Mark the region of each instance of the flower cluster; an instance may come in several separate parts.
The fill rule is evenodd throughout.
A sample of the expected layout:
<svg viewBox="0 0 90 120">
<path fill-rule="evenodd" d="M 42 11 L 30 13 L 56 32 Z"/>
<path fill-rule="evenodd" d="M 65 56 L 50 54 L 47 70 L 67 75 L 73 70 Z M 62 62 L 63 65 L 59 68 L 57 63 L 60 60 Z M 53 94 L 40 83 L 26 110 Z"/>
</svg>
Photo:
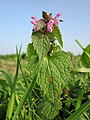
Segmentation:
<svg viewBox="0 0 90 120">
<path fill-rule="evenodd" d="M 61 13 L 58 13 L 55 17 L 50 19 L 50 21 L 49 19 L 47 23 L 46 21 L 47 30 L 48 32 L 52 32 L 54 28 L 54 25 L 58 25 L 59 23 L 59 18 L 61 15 Z M 37 31 L 37 27 L 38 19 L 36 17 L 32 16 L 31 18 L 35 20 L 30 22 L 33 24 L 34 24 L 34 28 L 33 29 L 35 33 Z"/>
<path fill-rule="evenodd" d="M 52 32 L 53 30 L 54 25 L 58 25 L 59 23 L 59 18 L 61 15 L 61 13 L 58 13 L 55 17 L 54 19 L 49 20 L 49 21 L 47 25 L 47 30 L 48 32 Z"/>
</svg>

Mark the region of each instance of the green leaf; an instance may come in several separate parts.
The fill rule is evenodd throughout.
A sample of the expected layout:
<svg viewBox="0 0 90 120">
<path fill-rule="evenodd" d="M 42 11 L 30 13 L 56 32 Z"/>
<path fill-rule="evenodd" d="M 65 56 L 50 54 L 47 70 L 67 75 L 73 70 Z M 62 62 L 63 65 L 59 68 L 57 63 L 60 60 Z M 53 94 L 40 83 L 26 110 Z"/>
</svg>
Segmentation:
<svg viewBox="0 0 90 120">
<path fill-rule="evenodd" d="M 70 58 L 68 54 L 68 53 L 61 51 L 54 53 L 50 56 L 48 58 L 44 57 L 41 62 L 40 60 L 39 62 L 38 67 L 37 79 L 37 83 L 41 88 L 43 92 L 44 97 L 46 100 L 47 101 L 42 101 L 38 106 L 37 112 L 38 111 L 39 111 L 40 117 L 41 119 L 41 117 L 45 117 L 49 120 L 53 119 L 58 113 L 61 108 L 60 96 L 62 92 L 62 89 L 66 86 L 68 85 L 68 80 L 70 80 L 70 73 L 71 69 Z M 42 118 L 41 120 L 43 120 Z"/>
<path fill-rule="evenodd" d="M 55 45 L 53 48 L 53 52 L 57 52 L 61 51 L 61 49 L 59 45 Z"/>
<path fill-rule="evenodd" d="M 63 48 L 63 44 L 62 37 L 61 33 L 58 27 L 59 26 L 55 26 L 53 33 L 57 39 L 61 47 Z"/>
<path fill-rule="evenodd" d="M 65 120 L 79 120 L 81 115 L 86 111 L 89 109 L 90 109 L 90 100 L 88 100 L 88 101 L 84 103 L 81 107 L 78 108 L 80 109 L 78 109 Z"/>
<path fill-rule="evenodd" d="M 61 104 L 60 100 L 59 100 L 54 103 L 50 103 L 49 101 L 45 100 L 42 101 L 42 102 L 37 105 L 36 113 L 40 116 L 41 120 L 47 119 L 45 120 L 50 120 L 54 119 L 54 117 L 58 114 L 60 109 L 61 109 Z"/>
<path fill-rule="evenodd" d="M 84 50 L 82 56 L 81 57 L 81 61 L 84 66 L 88 68 L 90 68 L 90 43 Z"/>
<path fill-rule="evenodd" d="M 34 48 L 36 51 L 39 57 L 39 61 L 40 60 L 44 57 L 47 56 L 48 50 L 49 52 L 50 44 L 48 35 L 44 34 L 43 34 L 40 32 L 36 32 L 32 34 L 32 40 Z"/>
<path fill-rule="evenodd" d="M 31 44 L 30 42 L 27 46 L 27 52 L 26 56 L 31 58 L 32 56 L 36 56 L 37 55 L 35 50 L 34 49 L 32 42 Z"/>
<path fill-rule="evenodd" d="M 38 60 L 38 56 L 35 50 L 34 49 L 32 42 L 31 44 L 28 44 L 27 49 L 27 56 L 28 62 L 30 73 L 30 75 L 34 75 L 36 72 L 35 73 L 36 69 L 35 68 L 37 64 Z"/>
<path fill-rule="evenodd" d="M 38 20 L 37 25 L 37 31 L 38 31 L 45 27 L 46 25 L 44 21 L 42 20 Z"/>
<path fill-rule="evenodd" d="M 44 57 L 39 63 L 38 71 L 37 76 L 37 82 L 40 86 L 44 93 L 44 95 L 47 99 L 53 103 L 60 98 L 60 94 L 62 93 L 62 89 L 60 88 L 64 88 L 64 86 L 68 85 L 68 81 L 70 78 L 70 73 L 71 69 L 69 68 L 71 68 L 70 59 L 69 55 L 65 52 L 61 51 L 62 52 L 58 52 L 54 53 L 49 57 L 48 58 Z"/>
</svg>

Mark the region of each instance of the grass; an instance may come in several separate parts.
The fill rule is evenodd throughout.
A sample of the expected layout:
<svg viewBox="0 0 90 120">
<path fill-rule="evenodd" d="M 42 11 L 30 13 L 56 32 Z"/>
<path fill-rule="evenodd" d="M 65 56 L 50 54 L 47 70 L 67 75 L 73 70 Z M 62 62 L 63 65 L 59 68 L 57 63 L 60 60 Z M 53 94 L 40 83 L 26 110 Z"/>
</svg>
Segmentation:
<svg viewBox="0 0 90 120">
<path fill-rule="evenodd" d="M 9 73 L 15 73 L 16 63 L 16 55 L 0 55 L 0 70 L 3 70 Z"/>
<path fill-rule="evenodd" d="M 37 95 L 41 95 L 38 90 L 33 90 L 33 92 L 32 91 L 34 85 L 36 81 L 36 79 L 32 79 L 35 81 L 30 82 L 30 77 L 28 73 L 28 67 L 27 56 L 26 58 L 24 54 L 21 55 L 22 60 L 21 58 L 19 66 L 18 78 L 15 77 L 16 73 L 17 63 L 17 56 L 13 54 L 14 55 L 0 55 L 0 71 L 5 71 L 7 73 L 1 72 L 0 72 L 0 76 L 1 82 L 3 87 L 6 84 L 7 87 L 4 89 L 0 89 L 1 90 L 0 97 L 1 97 L 0 100 L 1 101 L 0 106 L 0 120 L 6 116 L 7 107 L 9 106 L 13 107 L 11 108 L 11 112 L 7 113 L 7 116 L 11 116 L 14 112 L 13 120 L 16 120 L 16 119 L 17 115 L 19 117 L 17 120 L 21 120 L 20 119 L 25 117 L 27 119 L 34 115 L 35 119 L 33 120 L 36 120 L 36 118 L 35 115 L 36 116 L 40 119 L 38 115 L 40 114 L 36 112 L 35 113 L 33 106 L 34 106 L 36 106 L 38 97 L 41 97 L 40 96 Z M 76 73 L 72 73 L 73 77 L 72 78 L 73 82 L 71 84 L 70 82 L 71 89 L 68 94 L 64 93 L 61 98 L 62 98 L 62 107 L 58 114 L 54 120 L 58 120 L 62 118 L 62 120 L 64 120 L 64 118 L 67 118 L 67 120 L 78 120 L 78 119 L 83 113 L 83 119 L 84 117 L 88 120 L 89 120 L 90 116 L 89 112 L 87 112 L 86 113 L 87 109 L 89 111 L 90 105 L 90 100 L 88 100 L 89 95 L 88 91 L 90 91 L 90 90 L 88 86 L 90 85 L 87 83 L 86 82 L 89 78 L 86 73 L 78 73 L 78 70 Z M 71 59 L 72 64 L 75 69 L 78 65 L 79 67 L 81 66 L 80 61 L 80 56 L 75 56 L 70 53 Z M 12 86 L 14 86 L 14 80 L 17 79 L 18 79 L 16 86 L 16 93 L 14 93 Z M 33 94 L 32 94 L 32 99 L 30 102 L 30 98 L 31 96 L 29 94 L 32 92 Z M 13 102 L 9 102 L 9 104 L 8 104 L 8 100 L 10 99 L 14 101 Z M 14 105 L 9 105 L 11 103 L 15 105 L 14 109 L 13 106 Z M 85 85 L 84 86 L 84 89 L 83 89 L 81 84 Z M 27 111 L 31 114 L 30 115 L 26 113 Z M 82 81 L 78 81 L 79 78 Z M 35 88 L 40 88 L 36 86 L 35 86 Z M 7 109 L 9 109 L 8 112 L 10 109 L 10 107 Z M 22 66 L 20 69 L 20 65 Z M 12 93 L 11 91 L 13 91 L 13 95 Z M 3 93 L 3 97 L 2 99 L 2 95 Z M 3 79 L 1 79 L 2 76 L 3 78 Z M 75 87 L 76 84 L 76 89 Z M 32 106 L 29 105 L 34 105 Z M 21 116 L 18 115 L 20 114 Z M 89 73 L 88 75 L 90 75 Z M 11 84 L 9 83 L 11 82 Z M 4 112 L 2 112 L 3 110 Z M 7 118 L 6 120 L 8 120 Z M 5 80 L 6 79 L 6 82 Z M 10 80 L 11 78 L 11 81 Z M 5 81 L 2 81 L 3 80 Z M 72 107 L 74 108 L 71 108 Z M 5 116 L 4 114 L 5 113 Z M 5 76 L 6 75 L 6 77 Z"/>
<path fill-rule="evenodd" d="M 15 74 L 16 66 L 16 58 L 17 60 L 16 54 L 11 54 L 9 55 L 0 55 L 0 70 L 4 70 L 6 72 L 11 74 Z M 23 58 L 21 61 L 22 66 L 25 67 L 27 66 L 27 60 Z M 23 54 L 22 53 L 22 55 L 23 55 Z"/>
</svg>

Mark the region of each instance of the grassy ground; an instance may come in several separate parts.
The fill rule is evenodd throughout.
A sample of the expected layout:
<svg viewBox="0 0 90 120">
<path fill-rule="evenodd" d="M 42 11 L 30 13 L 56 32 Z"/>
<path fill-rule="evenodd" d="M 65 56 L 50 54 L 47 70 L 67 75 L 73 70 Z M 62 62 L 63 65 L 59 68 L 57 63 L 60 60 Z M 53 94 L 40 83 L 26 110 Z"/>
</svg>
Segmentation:
<svg viewBox="0 0 90 120">
<path fill-rule="evenodd" d="M 3 70 L 7 72 L 14 73 L 15 72 L 16 62 L 16 56 L 14 55 L 0 55 L 0 70 Z"/>
<path fill-rule="evenodd" d="M 71 75 L 72 79 L 71 80 L 69 84 L 68 82 L 68 88 L 62 89 L 61 100 L 62 104 L 62 108 L 60 110 L 58 114 L 54 120 L 59 120 L 59 118 L 62 118 L 62 120 L 65 118 L 69 117 L 78 107 L 80 108 L 78 112 L 74 116 L 76 115 L 78 117 L 79 114 L 84 112 L 82 111 L 86 109 L 87 108 L 89 108 L 90 104 L 85 105 L 85 107 L 79 107 L 88 100 L 90 99 L 90 74 L 86 73 L 76 72 L 76 73 L 72 71 Z M 10 82 L 10 80 L 13 81 L 15 77 L 16 65 L 17 59 L 16 55 L 0 55 L 0 70 L 2 70 L 6 72 L 6 75 L 4 72 L 0 72 L 1 85 L 0 88 L 0 120 L 4 120 L 4 119 L 6 115 L 8 103 L 8 99 L 10 98 L 12 88 Z M 27 87 L 30 83 L 31 81 L 29 72 L 28 67 L 29 69 L 27 62 L 27 57 L 24 56 L 24 54 L 21 56 L 22 58 L 20 62 L 22 67 L 23 74 L 20 69 L 18 76 L 16 87 L 16 95 L 15 100 L 16 104 L 14 106 L 16 110 L 17 106 L 17 105 L 20 99 L 20 98 L 24 98 L 22 96 L 27 94 L 24 94 Z M 40 107 L 42 104 L 42 108 L 45 108 L 44 104 L 45 102 L 42 96 L 42 92 L 43 93 L 39 86 L 36 83 L 36 85 L 32 92 L 32 100 L 30 101 L 35 107 L 35 109 L 33 108 L 30 110 L 34 111 L 38 110 L 38 103 L 41 102 Z M 16 120 L 19 120 L 25 117 L 26 119 L 24 120 L 27 120 L 27 117 L 31 117 L 28 115 L 29 111 L 27 113 L 29 103 L 26 101 L 22 110 L 19 111 L 21 111 L 20 115 L 21 115 L 19 119 Z M 80 60 L 80 56 L 74 56 L 71 54 L 70 53 L 72 65 L 74 68 L 82 66 L 81 65 Z M 79 120 L 90 120 L 90 110 L 88 110 L 84 115 L 83 114 Z M 34 118 L 36 114 L 38 115 L 40 114 L 36 112 L 35 115 L 33 114 Z M 70 118 L 69 120 L 74 120 Z M 38 100 L 39 102 L 37 102 Z M 41 113 L 40 115 L 41 116 Z"/>
<path fill-rule="evenodd" d="M 0 70 L 4 70 L 5 72 L 14 74 L 16 69 L 16 63 L 17 59 L 15 54 L 11 54 L 13 55 L 0 55 Z M 27 64 L 27 63 L 26 59 L 22 59 L 21 62 L 22 66 L 24 66 L 24 68 Z"/>
</svg>

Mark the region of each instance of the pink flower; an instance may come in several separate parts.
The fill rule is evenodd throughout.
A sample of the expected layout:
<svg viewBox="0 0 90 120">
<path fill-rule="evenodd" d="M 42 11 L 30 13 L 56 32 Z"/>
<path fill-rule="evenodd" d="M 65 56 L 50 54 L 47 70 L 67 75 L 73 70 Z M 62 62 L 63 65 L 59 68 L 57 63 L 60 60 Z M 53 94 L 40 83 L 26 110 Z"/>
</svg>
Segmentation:
<svg viewBox="0 0 90 120">
<path fill-rule="evenodd" d="M 53 28 L 54 20 L 49 20 L 48 24 L 47 25 L 47 30 L 48 32 L 52 32 L 53 30 Z"/>
<path fill-rule="evenodd" d="M 38 19 L 34 16 L 30 17 L 36 21 L 38 21 Z"/>
<path fill-rule="evenodd" d="M 54 19 L 49 20 L 49 21 L 47 25 L 47 30 L 48 32 L 52 32 L 53 31 L 53 27 L 54 25 L 58 25 L 59 23 L 59 18 L 61 15 L 61 13 L 58 13 L 54 18 Z"/>
<path fill-rule="evenodd" d="M 54 20 L 54 24 L 57 25 L 59 24 L 59 18 L 61 15 L 61 13 L 59 13 L 55 16 Z"/>
<path fill-rule="evenodd" d="M 37 29 L 37 25 L 38 19 L 34 16 L 30 17 L 35 20 L 30 22 L 35 26 L 33 28 L 35 33 Z"/>
<path fill-rule="evenodd" d="M 51 21 L 50 19 L 48 24 L 53 25 L 54 24 L 54 20 L 51 19 Z"/>
<path fill-rule="evenodd" d="M 32 24 L 36 25 L 38 23 L 35 21 L 31 21 Z"/>
</svg>

